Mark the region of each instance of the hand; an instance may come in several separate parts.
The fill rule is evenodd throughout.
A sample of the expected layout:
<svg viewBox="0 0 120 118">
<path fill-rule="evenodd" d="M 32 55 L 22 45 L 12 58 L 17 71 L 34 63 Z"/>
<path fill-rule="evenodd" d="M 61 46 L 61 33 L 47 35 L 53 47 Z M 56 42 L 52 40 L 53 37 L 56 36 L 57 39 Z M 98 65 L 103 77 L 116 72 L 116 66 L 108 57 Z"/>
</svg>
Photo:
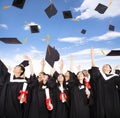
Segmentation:
<svg viewBox="0 0 120 118">
<path fill-rule="evenodd" d="M 27 55 L 23 55 L 23 58 L 27 60 L 29 60 L 29 56 Z"/>
<path fill-rule="evenodd" d="M 44 58 L 42 58 L 40 63 L 42 67 L 43 66 L 45 65 L 45 61 Z"/>
<path fill-rule="evenodd" d="M 87 87 L 85 91 L 86 93 L 88 99 L 90 96 L 90 89 L 89 91 Z"/>
<path fill-rule="evenodd" d="M 120 69 L 120 64 L 119 64 L 115 66 L 115 69 Z"/>
<path fill-rule="evenodd" d="M 81 69 L 81 65 L 78 65 L 77 67 L 78 73 Z"/>
<path fill-rule="evenodd" d="M 50 102 L 50 109 L 48 110 L 53 110 L 53 106 Z"/>
<path fill-rule="evenodd" d="M 13 68 L 10 66 L 8 66 L 8 72 L 10 72 L 11 73 Z"/>
</svg>

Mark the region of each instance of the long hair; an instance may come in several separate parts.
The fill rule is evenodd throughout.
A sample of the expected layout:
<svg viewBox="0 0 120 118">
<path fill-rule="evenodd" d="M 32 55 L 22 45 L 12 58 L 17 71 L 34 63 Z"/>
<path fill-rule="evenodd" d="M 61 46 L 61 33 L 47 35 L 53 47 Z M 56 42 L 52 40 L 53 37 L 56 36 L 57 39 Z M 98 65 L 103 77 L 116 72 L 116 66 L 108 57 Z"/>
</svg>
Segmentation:
<svg viewBox="0 0 120 118">
<path fill-rule="evenodd" d="M 64 74 L 60 74 L 57 76 L 62 75 L 64 79 L 63 82 L 63 86 L 66 90 L 66 87 L 67 89 L 66 82 Z M 59 80 L 57 83 L 57 86 L 60 86 Z"/>
<path fill-rule="evenodd" d="M 69 81 L 76 81 L 77 76 L 76 75 L 75 73 L 68 70 L 66 71 L 68 72 L 70 76 L 69 77 Z"/>
</svg>

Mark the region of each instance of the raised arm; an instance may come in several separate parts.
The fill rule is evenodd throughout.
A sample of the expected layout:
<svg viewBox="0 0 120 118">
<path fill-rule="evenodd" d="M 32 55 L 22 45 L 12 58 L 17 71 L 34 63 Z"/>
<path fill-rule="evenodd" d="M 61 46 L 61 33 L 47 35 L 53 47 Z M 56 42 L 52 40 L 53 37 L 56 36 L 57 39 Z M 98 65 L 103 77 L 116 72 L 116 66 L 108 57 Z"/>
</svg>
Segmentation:
<svg viewBox="0 0 120 118">
<path fill-rule="evenodd" d="M 90 51 L 91 61 L 92 67 L 95 67 L 95 63 L 94 56 L 94 49 L 92 47 Z"/>
<path fill-rule="evenodd" d="M 24 55 L 24 58 L 29 61 L 30 71 L 30 75 L 33 76 L 34 75 L 34 71 L 33 67 L 32 60 L 28 55 Z"/>
<path fill-rule="evenodd" d="M 41 67 L 40 72 L 44 72 L 45 62 L 45 60 L 46 59 L 42 58 L 40 63 L 41 65 Z"/>
<path fill-rule="evenodd" d="M 73 72 L 74 59 L 74 56 L 72 55 L 70 55 L 70 71 Z"/>
<path fill-rule="evenodd" d="M 61 71 L 58 73 L 63 73 L 64 62 L 62 58 L 60 61 L 59 71 Z"/>
<path fill-rule="evenodd" d="M 77 65 L 76 69 L 77 67 L 77 72 L 81 71 L 81 65 L 79 65 L 81 64 Z"/>
</svg>

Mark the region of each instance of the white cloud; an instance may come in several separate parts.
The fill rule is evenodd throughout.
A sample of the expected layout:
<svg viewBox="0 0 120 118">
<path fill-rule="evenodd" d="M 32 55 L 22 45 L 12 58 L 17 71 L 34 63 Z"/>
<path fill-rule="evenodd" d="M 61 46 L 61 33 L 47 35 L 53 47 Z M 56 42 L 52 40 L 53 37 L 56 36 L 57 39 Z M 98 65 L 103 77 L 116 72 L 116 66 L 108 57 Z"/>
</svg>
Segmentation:
<svg viewBox="0 0 120 118">
<path fill-rule="evenodd" d="M 8 26 L 5 24 L 0 24 L 0 28 L 3 28 L 8 29 Z"/>
<path fill-rule="evenodd" d="M 65 55 L 61 55 L 61 59 L 62 58 L 64 62 L 64 66 L 63 73 L 65 73 L 68 69 L 69 71 L 70 65 L 70 58 L 69 58 L 71 54 L 74 56 L 73 65 L 73 70 L 76 74 L 78 72 L 77 67 L 79 64 L 81 67 L 81 69 L 90 69 L 91 67 L 91 66 L 90 49 L 86 49 L 84 50 L 80 50 L 77 52 L 72 53 Z M 101 53 L 102 48 L 101 50 L 101 48 L 97 48 L 95 49 L 94 50 L 95 54 L 95 58 L 96 66 L 100 67 L 101 68 L 104 64 L 108 63 L 113 67 L 118 64 L 119 64 L 120 56 L 115 57 L 113 56 L 106 56 L 102 54 Z M 13 60 L 6 58 L 8 59 L 3 58 L 1 59 L 7 66 L 9 65 L 13 67 L 18 64 L 22 62 L 23 60 L 23 56 L 22 54 L 18 54 L 16 55 L 11 59 Z M 33 65 L 35 74 L 38 74 L 40 71 L 41 67 L 40 63 L 41 57 L 40 59 L 36 59 L 34 60 L 33 58 L 32 62 L 33 60 Z M 45 68 L 45 72 L 49 74 L 50 72 L 50 67 L 46 61 Z M 59 61 L 57 61 L 56 63 L 55 61 L 55 66 L 54 66 L 57 71 L 59 71 Z M 26 67 L 26 76 L 29 77 L 29 71 L 30 73 L 29 67 L 30 66 Z M 106 54 L 111 50 L 108 49 L 102 49 L 104 50 Z M 113 49 L 116 50 L 120 50 L 120 48 L 118 49 Z M 30 52 L 32 52 L 31 50 Z"/>
<path fill-rule="evenodd" d="M 24 30 L 30 30 L 30 26 L 33 25 L 38 25 L 39 31 L 41 28 L 41 26 L 40 25 L 33 22 L 32 22 L 28 24 L 27 23 L 24 27 Z"/>
<path fill-rule="evenodd" d="M 36 47 L 32 46 L 31 45 L 31 49 L 30 52 L 35 53 L 42 53 L 42 51 L 37 50 Z"/>
<path fill-rule="evenodd" d="M 77 12 L 80 12 L 80 15 L 75 18 L 79 19 L 83 19 L 82 20 L 91 18 L 92 17 L 100 19 L 103 19 L 109 17 L 113 17 L 118 16 L 120 15 L 120 11 L 119 7 L 120 5 L 120 1 L 118 0 L 111 1 L 109 0 L 84 0 L 84 1 L 81 5 L 80 7 L 73 9 Z M 103 4 L 107 6 L 108 6 L 108 8 L 105 12 L 104 14 L 101 14 L 94 10 L 98 4 L 99 3 Z M 112 2 L 112 3 L 110 6 L 109 3 Z"/>
<path fill-rule="evenodd" d="M 107 32 L 107 33 L 100 36 L 93 37 L 87 40 L 100 41 L 104 41 L 107 40 L 105 41 L 110 40 L 117 38 L 119 38 L 120 36 L 120 32 L 115 32 L 109 31 L 111 32 Z"/>
<path fill-rule="evenodd" d="M 86 50 L 81 50 L 76 52 L 61 56 L 61 57 L 64 61 L 64 65 L 65 67 L 64 72 L 69 69 L 70 65 L 70 58 L 69 58 L 71 54 L 74 56 L 73 64 L 73 68 L 75 73 L 78 71 L 77 68 L 78 65 L 82 66 L 81 67 L 81 69 L 90 69 L 91 67 L 91 62 L 90 53 L 90 49 L 84 49 Z M 113 67 L 118 64 L 119 64 L 120 56 L 115 56 L 117 57 L 111 56 L 104 56 L 107 55 L 109 51 L 110 53 L 110 49 L 105 49 L 107 48 L 102 49 L 100 48 L 96 48 L 94 49 L 95 55 L 95 60 L 96 66 L 100 67 L 101 69 L 102 65 L 109 63 L 112 67 Z M 102 54 L 101 50 L 104 50 L 105 54 L 105 55 Z M 120 48 L 118 49 L 113 49 L 116 50 L 120 50 Z"/>
<path fill-rule="evenodd" d="M 76 43 L 84 43 L 85 39 L 84 37 L 80 38 L 82 37 L 68 37 L 64 38 L 60 38 L 57 40 L 63 42 Z"/>
</svg>

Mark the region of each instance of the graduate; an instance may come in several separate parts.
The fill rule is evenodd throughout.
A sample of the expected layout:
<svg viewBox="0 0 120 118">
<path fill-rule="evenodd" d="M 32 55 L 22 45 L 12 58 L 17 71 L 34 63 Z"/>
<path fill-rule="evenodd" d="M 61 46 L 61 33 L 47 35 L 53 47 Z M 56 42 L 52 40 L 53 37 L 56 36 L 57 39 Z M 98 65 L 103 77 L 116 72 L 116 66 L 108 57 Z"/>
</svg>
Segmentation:
<svg viewBox="0 0 120 118">
<path fill-rule="evenodd" d="M 118 93 L 118 89 L 120 86 L 120 76 L 119 76 L 115 74 L 111 74 L 112 69 L 110 65 L 109 64 L 105 64 L 102 68 L 102 70 L 95 66 L 94 55 L 94 51 L 92 48 L 90 53 L 91 55 L 92 67 L 89 71 L 91 77 L 90 80 L 92 91 L 93 89 L 94 102 L 92 110 L 94 111 L 94 118 L 120 118 L 120 102 Z"/>
<path fill-rule="evenodd" d="M 0 118 L 10 118 L 14 117 L 15 118 L 17 117 L 22 118 L 24 113 L 24 107 L 23 103 L 26 103 L 27 101 L 27 82 L 23 76 L 25 71 L 25 67 L 23 65 L 19 64 L 20 65 L 15 66 L 13 70 L 14 71 L 10 73 L 7 71 L 6 70 L 6 74 L 10 76 L 8 76 L 3 79 L 9 78 L 9 81 L 6 82 L 1 92 L 0 101 L 1 108 L 0 111 Z"/>
<path fill-rule="evenodd" d="M 86 85 L 84 81 L 85 77 L 82 71 L 79 71 L 77 74 L 77 79 L 74 85 L 71 89 L 71 99 L 70 97 L 71 101 L 71 107 L 70 114 L 70 118 L 90 118 L 89 102 L 90 100 L 89 101 L 90 97 L 90 91 L 88 87 Z"/>
<path fill-rule="evenodd" d="M 39 118 L 51 118 L 51 112 L 54 108 L 52 99 L 52 93 L 50 89 L 49 90 L 50 84 L 49 86 L 48 80 L 51 78 L 48 73 L 47 75 L 44 71 L 43 73 L 44 69 L 42 69 L 38 77 L 34 76 L 36 77 L 32 80 L 34 80 L 30 85 L 31 98 L 29 108 L 28 114 L 28 118 L 34 118 L 32 117 Z M 45 63 L 44 61 L 46 60 L 41 60 L 41 66 L 45 66 L 44 65 Z M 43 68 L 45 67 L 41 67 Z"/>
<path fill-rule="evenodd" d="M 56 98 L 56 102 L 55 105 L 56 103 L 55 112 L 56 110 L 55 114 L 56 112 L 55 118 L 69 118 L 69 99 L 68 90 L 66 85 L 65 78 L 63 74 L 59 74 L 57 78 L 53 77 L 57 80 L 56 86 L 57 85 L 55 89 L 54 93 L 56 93 L 55 98 Z"/>
</svg>

